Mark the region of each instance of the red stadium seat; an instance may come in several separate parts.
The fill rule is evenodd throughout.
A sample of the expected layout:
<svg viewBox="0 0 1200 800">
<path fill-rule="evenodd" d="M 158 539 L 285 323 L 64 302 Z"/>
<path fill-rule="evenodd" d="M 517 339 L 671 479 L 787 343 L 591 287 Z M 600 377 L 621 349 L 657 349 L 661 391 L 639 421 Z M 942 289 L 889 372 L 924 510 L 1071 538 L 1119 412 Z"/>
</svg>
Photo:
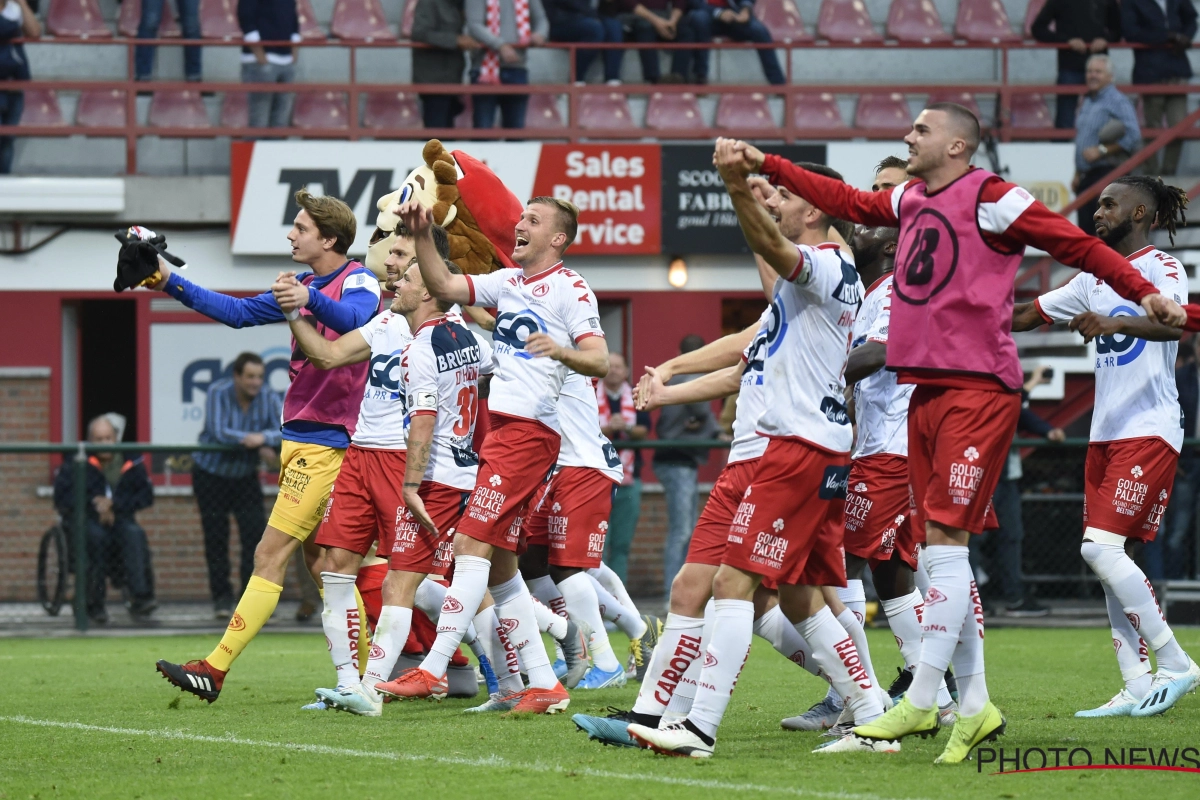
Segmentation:
<svg viewBox="0 0 1200 800">
<path fill-rule="evenodd" d="M 773 129 L 777 127 L 775 123 L 765 95 L 756 92 L 747 94 L 723 94 L 719 101 L 716 114 L 716 127 L 734 129 Z"/>
<path fill-rule="evenodd" d="M 207 39 L 241 39 L 243 35 L 237 17 L 237 0 L 200 0 L 200 7 L 199 11 L 202 36 Z"/>
<path fill-rule="evenodd" d="M 199 91 L 183 90 L 180 91 L 158 91 L 153 94 L 149 111 L 149 125 L 156 127 L 204 128 L 212 126 Z"/>
<path fill-rule="evenodd" d="M 548 130 L 546 129 L 559 129 L 566 127 L 558 107 L 557 95 L 539 93 L 530 95 L 526 116 L 526 128 Z"/>
<path fill-rule="evenodd" d="M 926 104 L 928 105 L 937 102 L 951 102 L 956 103 L 965 107 L 972 111 L 981 122 L 983 122 L 979 107 L 973 95 L 965 92 L 959 93 L 947 92 L 931 94 L 927 99 Z"/>
<path fill-rule="evenodd" d="M 408 93 L 389 91 L 366 93 L 363 121 L 364 127 L 375 129 L 404 129 L 421 128 L 423 124 L 416 96 Z"/>
<path fill-rule="evenodd" d="M 873 26 L 863 0 L 823 0 L 820 10 L 817 26 L 818 35 L 833 42 L 844 43 L 879 42 L 884 38 Z"/>
<path fill-rule="evenodd" d="M 1026 11 L 1024 25 L 1024 38 L 1033 40 L 1032 25 L 1038 15 L 1045 4 L 1046 0 L 1029 0 Z"/>
<path fill-rule="evenodd" d="M 392 40 L 396 38 L 386 21 L 380 0 L 337 0 L 331 20 L 331 32 L 335 37 L 346 40 L 366 41 L 383 40 Z"/>
<path fill-rule="evenodd" d="M 344 93 L 332 92 L 303 92 L 296 95 L 293 114 L 293 125 L 298 128 L 311 129 L 344 129 L 349 127 L 349 114 L 347 97 Z"/>
<path fill-rule="evenodd" d="M 1011 96 L 1010 117 L 1010 126 L 1014 128 L 1048 128 L 1054 126 L 1054 118 L 1043 96 L 1035 94 L 1015 94 Z"/>
<path fill-rule="evenodd" d="M 306 41 L 321 41 L 325 39 L 326 35 L 317 22 L 310 0 L 297 0 L 296 4 L 301 38 Z"/>
<path fill-rule="evenodd" d="M 19 125 L 26 126 L 53 127 L 66 125 L 56 94 L 52 90 L 36 89 L 24 89 L 24 108 Z"/>
<path fill-rule="evenodd" d="M 1020 41 L 1022 37 L 1013 31 L 1005 8 L 1001 0 L 961 0 L 955 24 L 955 35 L 971 42 L 994 43 Z"/>
<path fill-rule="evenodd" d="M 111 90 L 86 90 L 81 92 L 76 111 L 76 124 L 80 126 L 100 128 L 115 127 L 124 127 L 126 123 L 126 91 L 113 89 Z"/>
<path fill-rule="evenodd" d="M 686 129 L 704 126 L 703 118 L 694 93 L 664 94 L 656 91 L 651 96 L 647 105 L 645 123 L 647 128 L 658 130 L 671 129 Z"/>
<path fill-rule="evenodd" d="M 47 30 L 55 36 L 87 38 L 112 38 L 113 32 L 105 23 L 97 0 L 51 0 L 45 19 Z"/>
<path fill-rule="evenodd" d="M 136 37 L 140 22 L 141 10 L 141 0 L 125 0 L 121 3 L 117 29 L 120 35 L 131 38 Z M 181 36 L 181 30 L 178 23 L 173 3 L 164 1 L 162 17 L 158 34 L 158 38 L 172 38 Z"/>
<path fill-rule="evenodd" d="M 794 96 L 792 117 L 794 127 L 802 129 L 831 128 L 843 128 L 845 125 L 835 96 L 829 93 L 820 94 L 798 94 Z"/>
<path fill-rule="evenodd" d="M 855 126 L 862 128 L 893 129 L 911 129 L 912 115 L 904 95 L 899 93 L 881 94 L 883 95 L 864 94 L 860 96 L 855 117 Z"/>
<path fill-rule="evenodd" d="M 244 92 L 232 92 L 226 94 L 223 101 L 219 121 L 220 128 L 245 128 L 249 127 L 248 118 L 248 94 Z"/>
<path fill-rule="evenodd" d="M 946 31 L 933 0 L 893 0 L 889 10 L 886 30 L 888 36 L 904 43 L 927 43 L 952 41 L 953 37 Z"/>
<path fill-rule="evenodd" d="M 811 41 L 815 38 L 805 29 L 795 0 L 759 0 L 755 4 L 754 12 L 757 17 L 769 30 L 774 41 L 786 43 Z"/>
<path fill-rule="evenodd" d="M 420 0 L 405 0 L 404 9 L 402 15 L 400 33 L 401 38 L 407 40 L 411 39 L 412 28 L 417 4 Z"/>
<path fill-rule="evenodd" d="M 637 127 L 633 122 L 629 106 L 625 95 L 614 93 L 605 93 L 601 94 L 586 94 L 579 97 L 577 126 L 592 129 L 633 129 Z"/>
</svg>

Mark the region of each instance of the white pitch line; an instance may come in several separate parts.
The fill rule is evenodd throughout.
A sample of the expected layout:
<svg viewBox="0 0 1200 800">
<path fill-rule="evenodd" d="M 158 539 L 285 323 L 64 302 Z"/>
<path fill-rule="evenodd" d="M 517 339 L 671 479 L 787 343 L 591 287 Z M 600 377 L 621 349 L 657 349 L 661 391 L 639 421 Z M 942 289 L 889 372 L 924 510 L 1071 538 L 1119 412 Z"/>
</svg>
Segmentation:
<svg viewBox="0 0 1200 800">
<path fill-rule="evenodd" d="M 93 725 L 77 722 L 30 718 L 22 715 L 0 716 L 1 721 L 41 727 L 185 741 L 258 747 L 331 756 L 365 758 L 392 761 L 425 762 L 447 765 L 500 769 L 518 769 L 532 772 L 578 775 L 613 780 L 628 780 L 719 791 L 781 794 L 795 797 L 820 798 L 831 800 L 898 800 L 870 794 L 819 791 L 796 787 L 735 783 L 649 774 L 633 774 L 551 764 L 510 761 L 499 756 L 473 758 L 363 750 L 322 745 L 245 739 L 230 733 L 223 736 L 211 736 L 164 729 L 152 730 Z"/>
</svg>

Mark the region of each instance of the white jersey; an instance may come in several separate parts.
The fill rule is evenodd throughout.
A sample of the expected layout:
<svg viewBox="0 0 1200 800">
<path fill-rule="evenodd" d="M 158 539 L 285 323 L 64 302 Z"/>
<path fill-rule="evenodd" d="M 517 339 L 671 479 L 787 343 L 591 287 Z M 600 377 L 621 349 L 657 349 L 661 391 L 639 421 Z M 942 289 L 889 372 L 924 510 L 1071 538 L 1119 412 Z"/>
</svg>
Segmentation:
<svg viewBox="0 0 1200 800">
<path fill-rule="evenodd" d="M 352 444 L 377 449 L 404 450 L 406 446 L 406 432 L 405 421 L 407 409 L 401 366 L 402 352 L 413 339 L 406 317 L 386 310 L 376 316 L 358 330 L 371 350 L 367 381 Z"/>
<path fill-rule="evenodd" d="M 1095 339 L 1095 366 L 1096 394 L 1090 434 L 1092 443 L 1144 437 L 1160 437 L 1178 452 L 1183 440 L 1181 411 L 1174 376 L 1178 342 L 1155 342 L 1119 334 Z M 1082 272 L 1064 286 L 1041 296 L 1035 302 L 1043 317 L 1049 321 L 1065 321 L 1086 310 L 1109 316 L 1143 316 L 1139 305 L 1123 298 L 1101 280 L 1090 274 Z M 1173 257 L 1151 246 L 1129 256 L 1130 263 L 1166 297 L 1185 303 L 1187 294 L 1185 271 Z"/>
<path fill-rule="evenodd" d="M 563 385 L 558 404 L 562 438 L 557 463 L 558 467 L 583 467 L 599 470 L 616 483 L 621 483 L 623 476 L 623 468 L 617 451 L 608 438 L 600 431 L 599 412 L 595 390 L 590 379 L 571 370 Z"/>
<path fill-rule="evenodd" d="M 485 340 L 476 336 L 457 318 L 446 316 L 427 321 L 419 326 L 402 356 L 402 377 L 407 396 L 408 415 L 405 421 L 406 431 L 413 417 L 421 415 L 436 415 L 430 456 L 423 479 L 466 491 L 474 488 L 479 458 L 471 447 L 479 408 L 478 380 L 481 375 L 491 374 L 494 367 L 491 347 Z"/>
<path fill-rule="evenodd" d="M 589 336 L 603 337 L 595 296 L 582 276 L 567 269 L 560 263 L 528 279 L 519 268 L 502 269 L 485 275 L 466 276 L 470 292 L 468 304 L 497 307 L 496 325 L 492 335 L 496 359 L 496 372 L 491 385 L 488 408 L 492 412 L 536 420 L 560 432 L 557 408 L 559 393 L 570 369 L 551 358 L 535 358 L 524 350 L 527 336 L 537 332 L 548 334 L 558 345 L 570 348 Z"/>
<path fill-rule="evenodd" d="M 854 397 L 857 428 L 857 439 L 853 459 L 884 453 L 904 457 L 908 456 L 907 418 L 909 402 L 915 386 L 911 384 L 899 384 L 895 372 L 881 369 L 857 383 L 854 388 Z M 887 345 L 890 320 L 893 275 L 889 273 L 875 282 L 867 292 L 853 330 L 852 348 L 868 342 Z"/>
<path fill-rule="evenodd" d="M 733 428 L 733 437 L 727 463 L 734 463 L 761 457 L 770 441 L 757 433 L 757 424 L 765 407 L 764 366 L 767 347 L 766 343 L 771 316 L 771 310 L 769 306 L 760 317 L 759 326 L 753 338 L 743 352 L 742 359 L 746 365 L 742 375 L 739 393 L 736 401 Z"/>
<path fill-rule="evenodd" d="M 776 280 L 767 337 L 767 353 L 765 363 L 765 409 L 759 420 L 757 430 L 767 436 L 797 438 L 834 453 L 849 453 L 853 442 L 852 429 L 844 401 L 844 370 L 853 328 L 864 290 L 850 255 L 842 253 L 836 245 L 827 243 L 816 247 L 797 245 L 801 259 L 790 277 Z"/>
</svg>

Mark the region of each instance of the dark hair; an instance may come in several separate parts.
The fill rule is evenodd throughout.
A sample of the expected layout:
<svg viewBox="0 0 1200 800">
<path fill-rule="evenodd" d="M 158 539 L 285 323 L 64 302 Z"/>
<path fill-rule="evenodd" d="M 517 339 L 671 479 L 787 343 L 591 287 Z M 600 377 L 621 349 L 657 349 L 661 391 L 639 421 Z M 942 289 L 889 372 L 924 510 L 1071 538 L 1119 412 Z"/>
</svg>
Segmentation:
<svg viewBox="0 0 1200 800">
<path fill-rule="evenodd" d="M 441 225 L 433 224 L 431 227 L 431 234 L 437 251 L 440 257 L 444 260 L 450 259 L 450 249 L 448 235 L 445 229 Z M 412 234 L 403 223 L 398 222 L 393 233 L 398 237 L 412 238 Z"/>
<path fill-rule="evenodd" d="M 463 274 L 461 267 L 454 262 L 449 260 L 443 255 L 444 262 L 450 274 L 459 275 Z M 437 306 L 440 312 L 447 312 L 456 303 L 449 301 L 438 300 Z M 443 230 L 443 236 L 445 231 L 438 226 L 437 227 L 438 230 Z"/>
<path fill-rule="evenodd" d="M 978 118 L 971 110 L 964 106 L 953 102 L 937 102 L 926 106 L 925 110 L 940 111 L 946 113 L 959 128 L 966 141 L 969 158 L 977 150 L 981 140 L 981 128 Z"/>
<path fill-rule="evenodd" d="M 877 174 L 885 169 L 895 168 L 907 171 L 907 161 L 897 156 L 887 156 L 876 165 L 875 172 Z"/>
<path fill-rule="evenodd" d="M 307 212 L 322 237 L 336 239 L 333 250 L 340 255 L 345 255 L 353 243 L 356 236 L 357 220 L 352 209 L 344 201 L 332 196 L 314 196 L 305 189 L 300 189 L 294 196 L 298 206 Z"/>
<path fill-rule="evenodd" d="M 1190 201 L 1185 191 L 1177 187 L 1166 184 L 1158 177 L 1140 176 L 1125 176 L 1114 180 L 1114 184 L 1131 186 L 1142 192 L 1147 199 L 1152 225 L 1167 231 L 1171 243 L 1173 246 L 1177 223 L 1186 224 L 1185 211 Z"/>
<path fill-rule="evenodd" d="M 261 365 L 264 363 L 262 357 L 256 353 L 247 351 L 239 354 L 235 359 L 233 363 L 233 373 L 236 375 L 242 375 L 247 364 L 256 364 Z"/>
<path fill-rule="evenodd" d="M 566 233 L 567 241 L 561 252 L 565 252 L 575 240 L 578 232 L 578 221 L 579 209 L 569 201 L 549 196 L 538 196 L 530 199 L 526 205 L 540 204 L 549 206 L 555 209 L 560 231 Z"/>
<path fill-rule="evenodd" d="M 688 334 L 681 340 L 679 348 L 682 355 L 699 349 L 705 346 L 705 341 L 699 334 Z"/>
<path fill-rule="evenodd" d="M 796 162 L 796 165 L 810 172 L 844 182 L 843 175 L 829 166 L 812 162 Z M 834 228 L 848 244 L 852 240 L 854 233 L 854 224 L 849 222 L 838 219 L 826 213 L 829 227 Z"/>
</svg>

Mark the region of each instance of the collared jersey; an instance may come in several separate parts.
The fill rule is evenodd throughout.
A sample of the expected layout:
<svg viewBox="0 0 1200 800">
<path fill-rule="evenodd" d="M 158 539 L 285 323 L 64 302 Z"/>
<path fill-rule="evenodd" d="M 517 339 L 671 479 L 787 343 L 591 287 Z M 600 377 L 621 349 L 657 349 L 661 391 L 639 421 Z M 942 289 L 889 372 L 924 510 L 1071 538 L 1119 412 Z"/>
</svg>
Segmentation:
<svg viewBox="0 0 1200 800">
<path fill-rule="evenodd" d="M 558 407 L 562 438 L 557 463 L 557 467 L 584 467 L 599 470 L 616 483 L 621 483 L 623 476 L 623 467 L 617 451 L 610 440 L 601 433 L 599 422 L 599 413 L 595 390 L 590 378 L 571 371 L 565 381 L 560 394 Z"/>
<path fill-rule="evenodd" d="M 908 453 L 907 420 L 909 402 L 915 386 L 911 384 L 899 384 L 895 372 L 885 369 L 881 369 L 857 383 L 854 388 L 854 397 L 857 428 L 857 439 L 853 459 L 883 453 L 906 457 Z M 853 330 L 852 348 L 870 342 L 887 345 L 892 294 L 893 275 L 889 273 L 875 282 L 867 292 Z"/>
<path fill-rule="evenodd" d="M 727 463 L 733 463 L 760 457 L 765 452 L 769 439 L 758 434 L 757 425 L 765 407 L 764 368 L 771 311 L 769 306 L 760 317 L 758 330 L 743 352 L 742 359 L 745 363 L 738 396 L 736 400 L 733 437 Z"/>
<path fill-rule="evenodd" d="M 404 450 L 406 446 L 405 420 L 407 409 L 401 366 L 402 353 L 413 339 L 406 317 L 386 309 L 358 330 L 371 350 L 367 379 L 354 436 L 352 442 L 358 446 L 380 449 Z"/>
</svg>

